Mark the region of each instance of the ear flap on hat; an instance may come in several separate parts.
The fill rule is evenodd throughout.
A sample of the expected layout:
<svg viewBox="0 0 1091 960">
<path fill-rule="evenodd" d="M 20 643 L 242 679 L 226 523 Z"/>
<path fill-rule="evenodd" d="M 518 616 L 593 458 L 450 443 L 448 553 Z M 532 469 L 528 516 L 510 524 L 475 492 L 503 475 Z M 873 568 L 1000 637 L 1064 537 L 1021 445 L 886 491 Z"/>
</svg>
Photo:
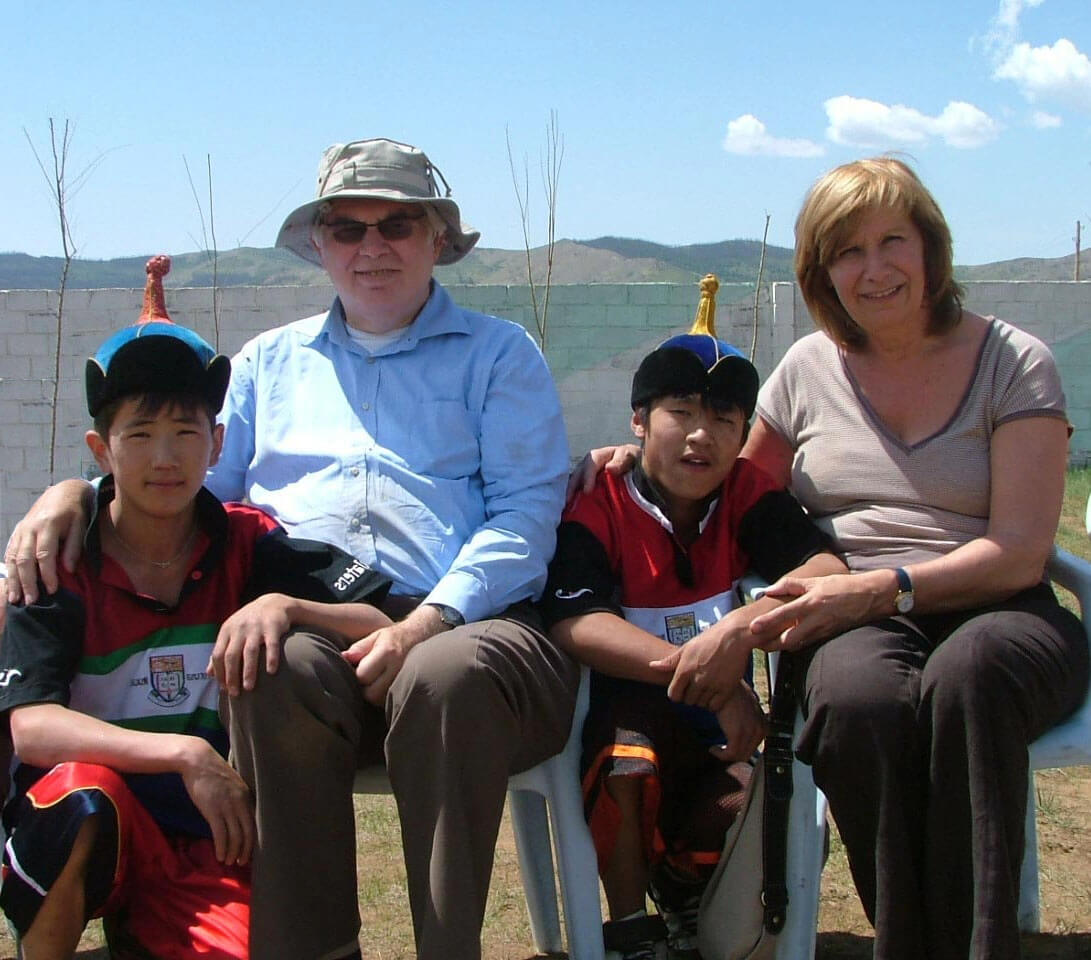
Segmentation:
<svg viewBox="0 0 1091 960">
<path fill-rule="evenodd" d="M 207 397 L 212 403 L 213 409 L 217 414 L 222 408 L 230 378 L 231 366 L 229 358 L 222 354 L 217 354 L 209 364 L 206 375 L 206 385 Z"/>
<path fill-rule="evenodd" d="M 96 416 L 102 405 L 102 397 L 106 381 L 106 372 L 94 357 L 87 359 L 85 366 L 85 392 L 88 410 L 92 417 Z"/>
</svg>

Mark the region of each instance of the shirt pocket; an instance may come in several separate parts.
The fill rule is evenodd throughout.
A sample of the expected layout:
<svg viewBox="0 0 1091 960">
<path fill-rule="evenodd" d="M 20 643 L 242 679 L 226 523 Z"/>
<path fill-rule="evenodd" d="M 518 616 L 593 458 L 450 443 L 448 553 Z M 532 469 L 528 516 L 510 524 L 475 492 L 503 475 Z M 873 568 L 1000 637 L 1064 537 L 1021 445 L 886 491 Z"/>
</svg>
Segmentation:
<svg viewBox="0 0 1091 960">
<path fill-rule="evenodd" d="M 390 445 L 395 452 L 403 456 L 409 469 L 415 473 L 453 479 L 468 477 L 479 473 L 481 461 L 477 422 L 462 400 L 434 399 L 407 405 L 406 417 L 401 426 L 401 437 Z"/>
</svg>

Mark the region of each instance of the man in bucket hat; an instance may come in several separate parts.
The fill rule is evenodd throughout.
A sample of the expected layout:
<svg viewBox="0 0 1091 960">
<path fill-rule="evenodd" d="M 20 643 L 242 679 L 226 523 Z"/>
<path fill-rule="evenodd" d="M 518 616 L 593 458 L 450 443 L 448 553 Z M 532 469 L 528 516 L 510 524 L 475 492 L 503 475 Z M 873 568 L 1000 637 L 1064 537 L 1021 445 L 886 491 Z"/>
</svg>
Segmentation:
<svg viewBox="0 0 1091 960">
<path fill-rule="evenodd" d="M 480 955 L 480 933 L 507 778 L 559 751 L 569 732 L 578 675 L 576 665 L 545 638 L 530 603 L 542 589 L 563 502 L 568 455 L 559 401 L 542 355 L 519 325 L 459 308 L 431 275 L 434 264 L 456 262 L 480 236 L 465 225 L 439 171 L 415 147 L 377 138 L 330 147 L 321 160 L 316 197 L 288 215 L 276 243 L 325 268 L 338 294 L 328 312 L 260 334 L 236 356 L 222 418 L 226 428 L 223 454 L 206 483 L 222 499 L 248 498 L 296 535 L 335 543 L 394 581 L 386 610 L 397 622 L 362 638 L 335 639 L 293 633 L 281 644 L 278 624 L 216 658 L 212 667 L 230 694 L 231 734 L 237 767 L 256 793 L 258 836 L 254 857 L 251 946 L 253 960 L 316 960 L 359 955 L 352 783 L 357 765 L 385 755 L 399 809 L 418 956 L 472 958 Z M 70 522 L 41 501 L 13 535 L 6 554 L 28 597 L 38 592 L 30 558 L 39 557 L 47 590 L 54 581 L 58 537 Z M 63 490 L 45 495 L 54 503 L 74 498 Z"/>
</svg>

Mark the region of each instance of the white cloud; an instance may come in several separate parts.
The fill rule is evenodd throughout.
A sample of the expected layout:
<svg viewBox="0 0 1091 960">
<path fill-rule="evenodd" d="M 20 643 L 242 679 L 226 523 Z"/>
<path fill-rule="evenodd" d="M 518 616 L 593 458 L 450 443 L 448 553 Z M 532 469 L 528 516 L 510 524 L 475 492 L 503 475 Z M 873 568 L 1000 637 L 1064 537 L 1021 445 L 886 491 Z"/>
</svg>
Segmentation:
<svg viewBox="0 0 1091 960">
<path fill-rule="evenodd" d="M 730 153 L 746 155 L 758 155 L 803 158 L 821 156 L 826 150 L 822 145 L 806 139 L 781 138 L 772 136 L 762 122 L 751 114 L 745 114 L 728 123 L 727 133 L 723 141 L 723 149 Z"/>
<path fill-rule="evenodd" d="M 1091 112 L 1091 60 L 1066 38 L 1061 38 L 1051 46 L 1032 47 L 1024 42 L 1014 45 L 994 72 L 994 78 L 1013 80 L 1029 101 L 1052 100 L 1066 103 Z"/>
<path fill-rule="evenodd" d="M 1025 9 L 1040 6 L 1045 0 L 1000 0 L 999 7 L 997 13 L 990 23 L 989 31 L 983 38 L 987 48 L 1003 52 L 1010 48 L 1019 34 L 1019 21 Z"/>
<path fill-rule="evenodd" d="M 1062 119 L 1058 116 L 1042 111 L 1035 111 L 1031 117 L 1031 121 L 1032 125 L 1040 129 L 1046 129 L 1060 127 L 1062 124 Z"/>
<path fill-rule="evenodd" d="M 843 95 L 826 100 L 825 105 L 828 120 L 827 137 L 838 144 L 873 148 L 924 143 L 934 138 L 940 138 L 952 147 L 966 149 L 978 147 L 996 138 L 1001 125 L 972 104 L 952 100 L 937 117 L 928 116 L 913 108 L 902 105 L 888 105 L 872 100 Z"/>
</svg>

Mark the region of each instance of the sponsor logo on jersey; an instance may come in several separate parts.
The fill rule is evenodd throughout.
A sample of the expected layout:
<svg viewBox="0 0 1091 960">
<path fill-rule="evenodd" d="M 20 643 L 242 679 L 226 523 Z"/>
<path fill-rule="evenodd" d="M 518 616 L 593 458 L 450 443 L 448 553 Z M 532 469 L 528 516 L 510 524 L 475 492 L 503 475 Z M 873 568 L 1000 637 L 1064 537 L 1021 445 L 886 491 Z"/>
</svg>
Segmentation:
<svg viewBox="0 0 1091 960">
<path fill-rule="evenodd" d="M 187 689 L 183 655 L 180 654 L 149 656 L 150 683 L 151 687 L 148 696 L 152 702 L 164 707 L 176 707 L 187 699 L 191 692 Z"/>
<path fill-rule="evenodd" d="M 357 560 L 343 571 L 334 584 L 335 589 L 341 592 L 345 592 L 352 584 L 365 575 L 368 571 L 366 566 Z"/>
<path fill-rule="evenodd" d="M 578 590 L 569 592 L 559 588 L 555 592 L 555 598 L 562 600 L 572 600 L 584 595 L 588 595 L 592 594 L 592 589 L 584 587 Z"/>
<path fill-rule="evenodd" d="M 673 645 L 681 646 L 699 633 L 696 615 L 693 611 L 689 611 L 665 616 L 666 640 Z"/>
<path fill-rule="evenodd" d="M 15 679 L 23 676 L 20 670 L 16 668 L 9 668 L 4 670 L 0 670 L 0 687 L 6 687 Z"/>
</svg>

